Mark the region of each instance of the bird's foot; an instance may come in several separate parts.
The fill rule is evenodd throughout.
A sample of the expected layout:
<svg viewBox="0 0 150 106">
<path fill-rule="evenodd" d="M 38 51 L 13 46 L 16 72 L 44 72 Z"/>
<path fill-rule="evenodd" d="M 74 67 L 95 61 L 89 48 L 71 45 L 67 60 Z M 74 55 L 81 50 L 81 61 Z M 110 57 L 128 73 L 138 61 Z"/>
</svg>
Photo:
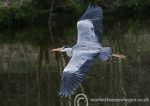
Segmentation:
<svg viewBox="0 0 150 106">
<path fill-rule="evenodd" d="M 126 56 L 122 54 L 118 54 L 120 53 L 116 54 L 113 54 L 111 55 L 120 59 L 126 59 Z"/>
</svg>

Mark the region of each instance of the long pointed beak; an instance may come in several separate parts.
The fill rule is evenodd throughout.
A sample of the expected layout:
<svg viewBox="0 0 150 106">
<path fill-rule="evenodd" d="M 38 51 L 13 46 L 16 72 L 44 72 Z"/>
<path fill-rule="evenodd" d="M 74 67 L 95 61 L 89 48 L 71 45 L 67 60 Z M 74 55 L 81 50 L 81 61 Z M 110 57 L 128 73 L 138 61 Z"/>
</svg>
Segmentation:
<svg viewBox="0 0 150 106">
<path fill-rule="evenodd" d="M 63 46 L 62 48 L 58 48 L 50 50 L 53 52 L 63 52 Z"/>
</svg>

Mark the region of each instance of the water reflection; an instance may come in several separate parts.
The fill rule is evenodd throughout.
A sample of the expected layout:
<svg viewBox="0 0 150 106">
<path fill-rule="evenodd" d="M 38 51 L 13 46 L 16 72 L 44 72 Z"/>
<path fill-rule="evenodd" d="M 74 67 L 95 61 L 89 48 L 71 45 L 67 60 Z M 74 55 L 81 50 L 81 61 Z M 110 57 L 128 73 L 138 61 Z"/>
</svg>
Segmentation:
<svg viewBox="0 0 150 106">
<path fill-rule="evenodd" d="M 7 39 L 10 38 L 12 32 L 4 31 L 0 33 L 0 37 L 5 34 L 6 36 L 1 39 L 0 52 L 0 105 L 3 106 L 45 106 L 67 106 L 71 103 L 73 104 L 74 95 L 69 99 L 63 99 L 58 96 L 60 84 L 61 74 L 69 59 L 65 54 L 56 53 L 56 54 L 50 52 L 50 49 L 61 46 L 67 44 L 74 45 L 76 42 L 76 28 L 74 27 L 53 28 L 49 27 L 50 28 L 39 27 L 41 28 L 27 28 L 20 31 L 18 30 L 12 34 L 16 36 L 8 42 L 12 43 L 8 43 Z M 96 106 L 149 106 L 150 103 L 146 102 L 136 102 L 132 103 L 118 102 L 94 102 L 90 101 L 90 98 L 132 98 L 141 98 L 143 99 L 147 97 L 150 98 L 150 71 L 149 73 L 150 65 L 150 50 L 149 46 L 150 36 L 150 20 L 144 19 L 122 19 L 106 18 L 105 23 L 103 42 L 103 45 L 112 47 L 114 52 L 118 52 L 123 53 L 127 55 L 127 59 L 123 61 L 120 61 L 114 58 L 110 61 L 106 62 L 102 62 L 98 60 L 82 84 L 83 88 L 79 88 L 76 94 L 83 92 L 86 94 L 89 99 L 89 106 L 95 105 Z M 84 105 L 84 102 L 80 104 Z"/>
</svg>

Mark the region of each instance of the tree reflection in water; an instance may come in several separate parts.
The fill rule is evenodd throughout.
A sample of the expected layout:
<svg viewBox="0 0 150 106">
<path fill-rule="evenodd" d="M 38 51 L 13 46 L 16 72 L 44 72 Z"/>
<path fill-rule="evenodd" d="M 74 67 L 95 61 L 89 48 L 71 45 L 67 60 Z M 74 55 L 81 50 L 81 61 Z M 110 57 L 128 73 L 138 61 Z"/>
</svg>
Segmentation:
<svg viewBox="0 0 150 106">
<path fill-rule="evenodd" d="M 26 29 L 12 34 L 19 35 L 23 34 L 32 38 L 37 38 L 32 41 L 38 41 L 32 45 L 31 41 L 30 43 L 18 43 L 14 42 L 10 44 L 11 43 L 1 43 L 0 48 L 0 105 L 3 106 L 62 106 L 68 106 L 70 101 L 73 105 L 74 94 L 69 101 L 69 99 L 60 98 L 58 94 L 60 85 L 61 74 L 69 59 L 65 54 L 61 54 L 57 53 L 55 54 L 50 52 L 50 49 L 61 46 L 65 44 L 75 44 L 76 38 L 75 32 L 75 28 L 70 27 L 63 27 L 62 29 L 58 28 L 53 28 L 53 30 L 44 28 L 36 28 Z M 105 62 L 101 62 L 98 60 L 82 84 L 85 93 L 89 99 L 89 104 L 92 106 L 92 104 L 96 106 L 149 106 L 150 104 L 149 102 L 135 102 L 131 103 L 125 102 L 94 102 L 90 101 L 90 98 L 120 98 L 139 98 L 143 99 L 146 98 L 150 98 L 150 90 L 149 92 L 150 84 L 150 75 L 149 71 L 150 67 L 150 57 L 149 59 L 150 51 L 149 46 L 150 36 L 149 38 L 150 30 L 150 20 L 146 19 L 134 19 L 122 20 L 116 19 L 111 20 L 106 18 L 105 22 L 104 35 L 104 40 L 103 45 L 108 46 L 112 46 L 114 52 L 126 53 L 127 59 L 123 61 L 115 59 L 114 58 L 110 61 Z M 3 35 L 11 34 L 11 31 L 7 32 L 1 32 L 0 34 Z M 76 94 L 81 93 L 81 87 Z M 22 39 L 27 40 L 27 37 Z"/>
</svg>

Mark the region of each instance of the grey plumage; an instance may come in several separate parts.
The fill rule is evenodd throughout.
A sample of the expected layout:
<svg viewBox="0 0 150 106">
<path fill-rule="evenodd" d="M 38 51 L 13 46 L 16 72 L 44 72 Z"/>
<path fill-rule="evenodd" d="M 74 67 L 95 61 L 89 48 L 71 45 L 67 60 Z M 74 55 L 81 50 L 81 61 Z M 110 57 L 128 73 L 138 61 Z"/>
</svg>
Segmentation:
<svg viewBox="0 0 150 106">
<path fill-rule="evenodd" d="M 112 52 L 110 47 L 102 47 L 101 44 L 102 25 L 102 11 L 99 6 L 93 5 L 95 6 L 90 5 L 87 10 L 79 20 L 77 24 L 78 33 L 78 37 L 76 45 L 71 48 L 65 49 L 63 50 L 67 52 L 67 54 L 72 54 L 69 56 L 72 56 L 71 59 L 66 67 L 63 72 L 61 82 L 60 95 L 66 97 L 73 94 L 75 90 L 79 87 L 80 84 L 86 76 L 90 68 L 94 63 L 96 58 L 98 57 L 102 60 L 104 61 L 108 60 L 111 55 Z"/>
</svg>

